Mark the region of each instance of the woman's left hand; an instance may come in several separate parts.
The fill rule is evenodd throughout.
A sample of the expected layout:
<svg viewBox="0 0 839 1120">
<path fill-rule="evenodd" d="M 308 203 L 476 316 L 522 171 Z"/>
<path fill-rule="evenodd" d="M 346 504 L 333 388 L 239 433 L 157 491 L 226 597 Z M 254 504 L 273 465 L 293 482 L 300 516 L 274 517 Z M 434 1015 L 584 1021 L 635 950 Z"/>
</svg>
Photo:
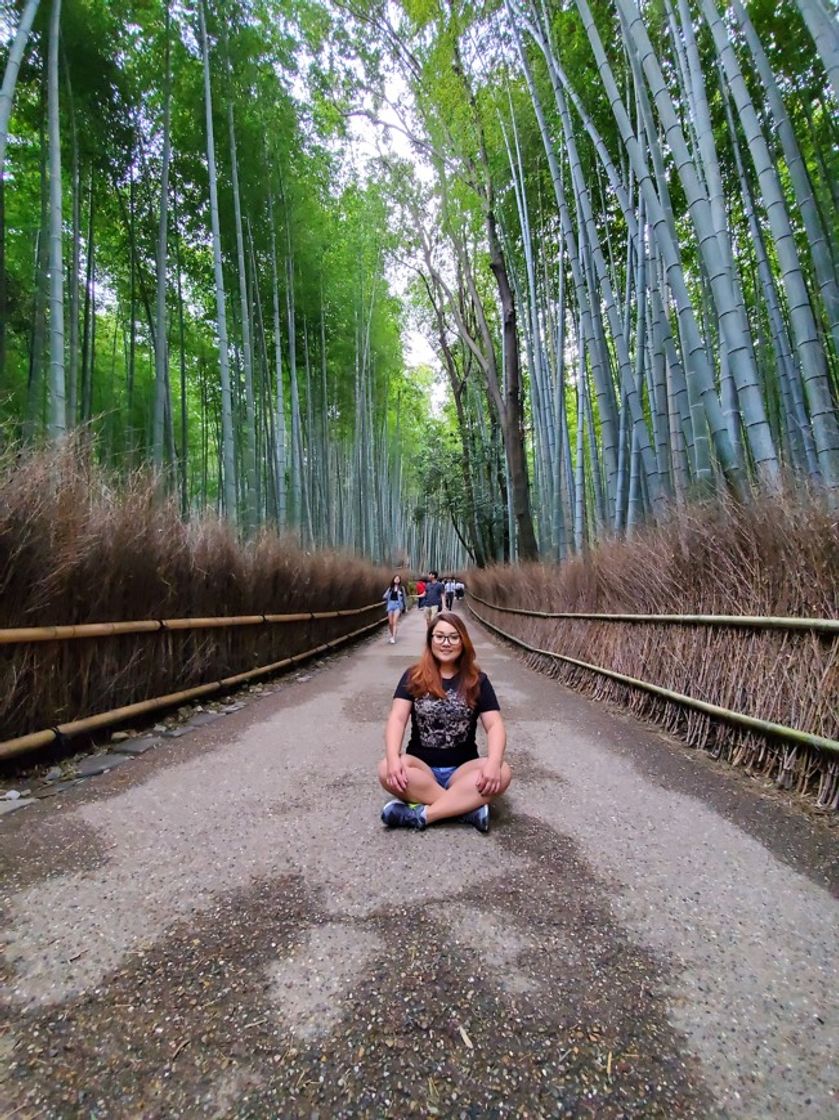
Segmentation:
<svg viewBox="0 0 839 1120">
<path fill-rule="evenodd" d="M 501 765 L 486 759 L 483 765 L 478 771 L 476 777 L 476 787 L 479 793 L 485 797 L 491 797 L 499 792 L 501 785 Z"/>
</svg>

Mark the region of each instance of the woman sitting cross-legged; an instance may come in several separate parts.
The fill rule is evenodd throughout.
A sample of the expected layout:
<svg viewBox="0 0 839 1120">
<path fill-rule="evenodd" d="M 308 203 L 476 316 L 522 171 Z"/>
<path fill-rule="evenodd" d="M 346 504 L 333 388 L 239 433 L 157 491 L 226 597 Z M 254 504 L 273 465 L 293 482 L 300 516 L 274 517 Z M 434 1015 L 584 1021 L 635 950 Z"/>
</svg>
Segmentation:
<svg viewBox="0 0 839 1120">
<path fill-rule="evenodd" d="M 489 828 L 489 803 L 508 788 L 511 778 L 510 768 L 503 760 L 507 736 L 494 688 L 476 663 L 474 647 L 462 618 L 454 613 L 439 613 L 427 631 L 424 649 L 419 661 L 404 673 L 396 689 L 385 731 L 385 757 L 379 765 L 379 779 L 384 788 L 397 798 L 383 807 L 382 819 L 387 826 L 420 829 L 443 819 L 458 818 L 486 833 Z M 479 716 L 487 735 L 488 757 L 479 758 L 476 743 L 476 729 Z M 409 717 L 412 731 L 405 755 L 400 752 Z"/>
</svg>

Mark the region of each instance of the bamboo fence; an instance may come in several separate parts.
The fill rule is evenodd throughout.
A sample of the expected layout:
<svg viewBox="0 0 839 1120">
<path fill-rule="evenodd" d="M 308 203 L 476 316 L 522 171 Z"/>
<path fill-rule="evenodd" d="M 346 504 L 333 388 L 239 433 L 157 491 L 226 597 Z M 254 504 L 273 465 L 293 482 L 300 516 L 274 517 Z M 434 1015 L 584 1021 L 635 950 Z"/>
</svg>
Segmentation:
<svg viewBox="0 0 839 1120">
<path fill-rule="evenodd" d="M 814 797 L 817 808 L 839 810 L 839 622 L 836 618 L 744 615 L 551 612 L 495 604 L 473 592 L 468 606 L 476 619 L 495 633 L 524 650 L 532 665 L 596 700 L 618 702 L 640 718 L 651 719 L 686 742 L 753 773 L 770 777 L 777 786 Z M 504 616 L 521 618 L 514 634 L 504 627 Z M 690 636 L 704 630 L 708 637 L 697 642 Z M 628 638 L 635 633 L 646 635 L 640 642 Z"/>
<path fill-rule="evenodd" d="M 206 683 L 148 699 L 47 728 L 0 742 L 0 761 L 67 739 L 234 687 L 260 676 L 265 676 L 309 659 L 374 630 L 387 620 L 379 618 L 372 623 L 306 650 L 262 666 Z M 0 645 L 106 638 L 117 635 L 213 629 L 305 622 L 357 616 L 382 607 L 381 601 L 358 608 L 242 616 L 140 620 L 45 627 L 0 629 Z"/>
<path fill-rule="evenodd" d="M 816 735 L 788 726 L 750 716 L 718 705 L 712 704 L 643 680 L 552 651 L 537 647 L 493 624 L 470 607 L 474 616 L 489 629 L 531 653 L 573 665 L 594 672 L 631 687 L 641 689 L 668 701 L 674 702 L 759 733 L 787 740 L 824 751 L 833 758 L 839 759 L 839 741 Z M 662 616 L 616 615 L 551 614 L 514 608 L 503 608 L 478 599 L 496 611 L 553 618 L 590 619 L 624 621 L 665 621 L 709 625 L 716 618 L 719 625 L 736 626 L 741 622 L 746 626 L 773 623 L 779 624 L 768 628 L 785 629 L 824 629 L 819 624 L 827 624 L 829 632 L 839 634 L 839 622 L 819 619 L 772 619 L 743 616 L 742 620 L 735 616 Z M 783 625 L 800 622 L 817 624 L 813 626 Z"/>
<path fill-rule="evenodd" d="M 241 616 L 139 620 L 56 626 L 0 629 L 0 645 L 86 638 L 93 638 L 136 633 L 207 629 L 296 622 L 354 616 L 382 606 L 380 602 L 357 608 L 320 612 L 309 611 L 285 614 L 265 614 Z"/>
<path fill-rule="evenodd" d="M 594 621 L 706 626 L 748 629 L 767 629 L 814 632 L 839 635 L 839 619 L 734 615 L 601 613 L 585 612 L 549 612 L 503 606 L 492 603 L 471 592 L 470 598 L 498 612 L 539 618 L 575 621 Z"/>
</svg>

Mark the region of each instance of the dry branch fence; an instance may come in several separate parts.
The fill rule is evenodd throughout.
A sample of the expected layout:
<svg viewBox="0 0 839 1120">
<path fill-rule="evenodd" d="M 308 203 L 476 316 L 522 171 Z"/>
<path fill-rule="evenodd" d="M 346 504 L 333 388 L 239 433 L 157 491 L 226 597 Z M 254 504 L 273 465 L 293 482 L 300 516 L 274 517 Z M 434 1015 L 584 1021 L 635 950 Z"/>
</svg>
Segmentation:
<svg viewBox="0 0 839 1120">
<path fill-rule="evenodd" d="M 0 759 L 10 758 L 40 747 L 221 691 L 228 690 L 255 678 L 274 673 L 329 650 L 380 627 L 385 620 L 381 617 L 361 627 L 356 627 L 324 640 L 322 625 L 327 621 L 338 626 L 348 626 L 335 621 L 353 619 L 383 607 L 380 601 L 357 608 L 230 617 L 185 618 L 96 623 L 67 626 L 12 628 L 0 630 L 0 646 L 11 646 L 109 638 L 120 635 L 155 634 L 217 630 L 239 627 L 271 627 L 280 624 L 297 626 L 296 643 L 305 647 L 272 662 L 158 696 L 140 700 L 78 719 L 58 723 L 53 726 L 0 742 Z M 322 627 L 318 636 L 314 634 L 314 623 Z M 300 624 L 308 624 L 305 631 L 300 630 Z"/>
<path fill-rule="evenodd" d="M 839 809 L 839 527 L 836 516 L 802 495 L 744 506 L 696 507 L 630 540 L 611 540 L 582 558 L 563 564 L 492 568 L 468 574 L 475 615 L 526 650 L 529 664 L 594 698 L 618 703 L 639 717 L 653 720 L 688 743 L 803 794 L 824 808 Z"/>
<path fill-rule="evenodd" d="M 310 653 L 351 637 L 380 611 L 379 626 L 385 615 L 381 595 L 392 573 L 348 553 L 304 551 L 295 540 L 268 531 L 243 542 L 234 527 L 210 515 L 184 522 L 147 474 L 116 480 L 69 443 L 58 450 L 0 456 L 0 629 L 8 639 L 0 642 L 0 740 L 19 739 L 36 732 L 65 729 L 95 714 L 132 709 L 135 704 L 201 689 L 201 695 L 300 660 Z"/>
<path fill-rule="evenodd" d="M 737 765 L 771 776 L 781 786 L 814 793 L 818 807 L 839 809 L 839 668 L 839 621 L 818 619 L 760 619 L 748 616 L 712 620 L 712 616 L 642 616 L 537 612 L 494 605 L 473 594 L 487 611 L 470 610 L 486 627 L 527 651 L 532 664 L 595 698 L 619 702 L 640 716 L 663 724 L 667 730 Z M 718 634 L 705 643 L 702 659 L 684 656 L 692 642 L 683 638 L 675 644 L 673 661 L 661 657 L 662 647 L 651 632 L 645 641 L 606 641 L 603 635 L 583 637 L 576 628 L 586 622 L 655 628 L 692 627 L 740 629 L 814 635 L 834 639 L 796 653 L 780 645 L 775 654 L 779 670 L 793 659 L 812 666 L 815 682 L 824 682 L 824 711 L 819 712 L 819 697 L 814 697 L 809 706 L 798 705 L 799 717 L 825 729 L 825 735 L 767 717 L 765 708 L 750 714 L 708 698 L 719 694 L 720 670 L 731 658 L 731 648 L 724 650 Z M 727 690 L 730 705 L 755 703 L 755 693 L 774 688 L 770 711 L 783 710 L 784 685 L 788 680 L 776 673 L 769 682 L 754 682 L 750 697 L 743 685 Z M 513 633 L 497 621 L 510 614 L 533 621 L 523 632 Z M 567 628 L 549 633 L 538 622 L 563 620 Z M 599 647 L 602 656 L 595 665 L 589 653 L 580 657 L 581 648 Z M 663 674 L 658 682 L 647 679 L 651 666 Z M 737 643 L 748 665 L 749 643 Z"/>
</svg>

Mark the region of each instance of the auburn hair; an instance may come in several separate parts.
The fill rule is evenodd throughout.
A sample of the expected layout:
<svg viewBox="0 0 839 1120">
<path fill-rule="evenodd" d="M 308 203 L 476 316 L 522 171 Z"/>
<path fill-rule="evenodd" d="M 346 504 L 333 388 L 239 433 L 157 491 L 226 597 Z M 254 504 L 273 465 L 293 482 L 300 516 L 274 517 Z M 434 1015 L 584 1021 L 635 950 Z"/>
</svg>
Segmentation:
<svg viewBox="0 0 839 1120">
<path fill-rule="evenodd" d="M 457 630 L 461 640 L 461 651 L 457 666 L 459 695 L 470 708 L 475 708 L 480 690 L 480 669 L 475 659 L 475 649 L 465 625 L 460 616 L 452 612 L 439 612 L 426 632 L 425 647 L 419 660 L 409 671 L 406 687 L 413 697 L 429 694 L 442 699 L 447 695 L 443 686 L 439 663 L 434 654 L 433 634 L 438 622 L 444 621 Z"/>
</svg>

